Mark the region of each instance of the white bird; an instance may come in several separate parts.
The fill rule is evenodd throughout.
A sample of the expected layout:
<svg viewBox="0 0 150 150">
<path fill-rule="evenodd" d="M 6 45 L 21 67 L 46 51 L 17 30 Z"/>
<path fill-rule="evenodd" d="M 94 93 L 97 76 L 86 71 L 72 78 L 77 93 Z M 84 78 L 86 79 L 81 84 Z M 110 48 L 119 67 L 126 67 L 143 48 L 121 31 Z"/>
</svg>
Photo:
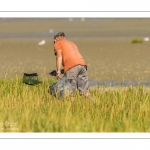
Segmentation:
<svg viewBox="0 0 150 150">
<path fill-rule="evenodd" d="M 148 39 L 150 38 L 146 37 L 142 39 L 147 42 L 148 41 L 150 40 Z"/>
<path fill-rule="evenodd" d="M 73 21 L 73 18 L 69 18 L 69 21 Z"/>
<path fill-rule="evenodd" d="M 38 45 L 44 45 L 45 44 L 45 40 L 43 40 L 39 42 Z"/>
<path fill-rule="evenodd" d="M 50 29 L 49 32 L 52 33 L 54 32 L 53 29 Z"/>
<path fill-rule="evenodd" d="M 81 18 L 81 21 L 85 21 L 85 18 Z"/>
</svg>

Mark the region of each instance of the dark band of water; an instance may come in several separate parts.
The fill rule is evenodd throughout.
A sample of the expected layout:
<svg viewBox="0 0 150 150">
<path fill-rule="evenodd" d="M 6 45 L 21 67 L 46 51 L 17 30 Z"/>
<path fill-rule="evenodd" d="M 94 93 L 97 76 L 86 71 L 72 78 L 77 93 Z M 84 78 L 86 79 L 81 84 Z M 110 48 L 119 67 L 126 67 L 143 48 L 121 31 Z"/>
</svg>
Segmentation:
<svg viewBox="0 0 150 150">
<path fill-rule="evenodd" d="M 146 86 L 150 86 L 150 81 L 144 81 L 140 82 L 136 81 L 89 81 L 89 85 L 92 86 L 97 86 L 95 85 L 100 86 L 132 86 L 130 85 L 135 86 L 143 85 Z"/>
</svg>

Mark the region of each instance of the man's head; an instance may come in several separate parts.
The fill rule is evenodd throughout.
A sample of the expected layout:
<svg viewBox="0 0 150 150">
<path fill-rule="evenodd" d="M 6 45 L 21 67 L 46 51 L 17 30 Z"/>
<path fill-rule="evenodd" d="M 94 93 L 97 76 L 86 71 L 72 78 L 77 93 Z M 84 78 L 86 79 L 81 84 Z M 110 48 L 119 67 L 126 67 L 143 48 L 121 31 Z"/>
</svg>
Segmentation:
<svg viewBox="0 0 150 150">
<path fill-rule="evenodd" d="M 58 32 L 54 35 L 54 39 L 58 38 L 59 37 L 65 37 L 65 36 L 64 32 Z"/>
</svg>

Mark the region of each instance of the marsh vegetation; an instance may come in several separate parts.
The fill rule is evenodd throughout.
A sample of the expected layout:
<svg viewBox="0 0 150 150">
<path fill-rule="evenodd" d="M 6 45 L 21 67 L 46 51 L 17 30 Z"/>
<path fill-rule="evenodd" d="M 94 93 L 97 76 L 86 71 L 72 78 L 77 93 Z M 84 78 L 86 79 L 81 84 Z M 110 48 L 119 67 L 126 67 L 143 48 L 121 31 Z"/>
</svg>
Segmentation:
<svg viewBox="0 0 150 150">
<path fill-rule="evenodd" d="M 90 86 L 90 90 L 92 95 L 92 100 L 88 100 L 76 93 L 75 101 L 71 102 L 69 98 L 62 100 L 55 98 L 48 93 L 48 87 L 57 79 L 45 74 L 55 69 L 55 58 L 53 50 L 53 33 L 60 31 L 64 31 L 68 39 L 76 43 L 88 66 L 88 75 L 90 81 L 119 81 L 146 82 L 150 80 L 150 42 L 134 43 L 130 40 L 136 37 L 142 38 L 149 37 L 150 29 L 150 19 L 110 19 L 90 18 L 83 21 L 77 18 L 71 21 L 67 18 L 61 19 L 48 18 L 42 19 L 12 19 L 0 20 L 0 106 L 0 131 L 3 132 L 149 132 L 150 130 L 150 100 L 149 85 L 128 86 L 126 87 L 119 86 L 115 87 L 104 85 Z M 42 83 L 35 86 L 31 86 L 27 85 L 22 82 L 23 73 L 34 73 L 38 73 Z M 45 45 L 37 45 L 41 40 L 45 40 Z"/>
</svg>

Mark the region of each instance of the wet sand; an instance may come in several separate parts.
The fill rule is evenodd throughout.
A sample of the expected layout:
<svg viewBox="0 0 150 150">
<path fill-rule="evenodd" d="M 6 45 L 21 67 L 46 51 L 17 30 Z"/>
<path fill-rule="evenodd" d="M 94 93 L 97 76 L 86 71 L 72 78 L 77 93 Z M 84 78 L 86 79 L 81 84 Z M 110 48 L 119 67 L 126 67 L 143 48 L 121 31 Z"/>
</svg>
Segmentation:
<svg viewBox="0 0 150 150">
<path fill-rule="evenodd" d="M 131 43 L 132 38 L 139 38 L 150 37 L 150 19 L 142 19 L 138 18 L 134 19 L 100 19 L 96 18 L 90 19 L 86 19 L 82 22 L 80 18 L 73 19 L 73 21 L 69 21 L 69 18 L 61 19 L 57 18 L 57 19 L 44 18 L 40 19 L 7 19 L 5 20 L 0 18 L 0 78 L 22 76 L 24 72 L 29 73 L 37 72 L 40 76 L 49 77 L 45 73 L 52 71 L 55 67 L 55 57 L 53 53 L 53 36 L 55 32 L 62 31 L 66 32 L 66 38 L 76 43 L 88 66 L 88 75 L 90 80 L 95 80 L 103 82 L 106 81 L 123 81 L 142 82 L 146 82 L 150 81 L 150 41 L 145 42 L 136 44 Z M 43 45 L 38 45 L 38 43 L 43 40 L 47 42 Z"/>
</svg>

